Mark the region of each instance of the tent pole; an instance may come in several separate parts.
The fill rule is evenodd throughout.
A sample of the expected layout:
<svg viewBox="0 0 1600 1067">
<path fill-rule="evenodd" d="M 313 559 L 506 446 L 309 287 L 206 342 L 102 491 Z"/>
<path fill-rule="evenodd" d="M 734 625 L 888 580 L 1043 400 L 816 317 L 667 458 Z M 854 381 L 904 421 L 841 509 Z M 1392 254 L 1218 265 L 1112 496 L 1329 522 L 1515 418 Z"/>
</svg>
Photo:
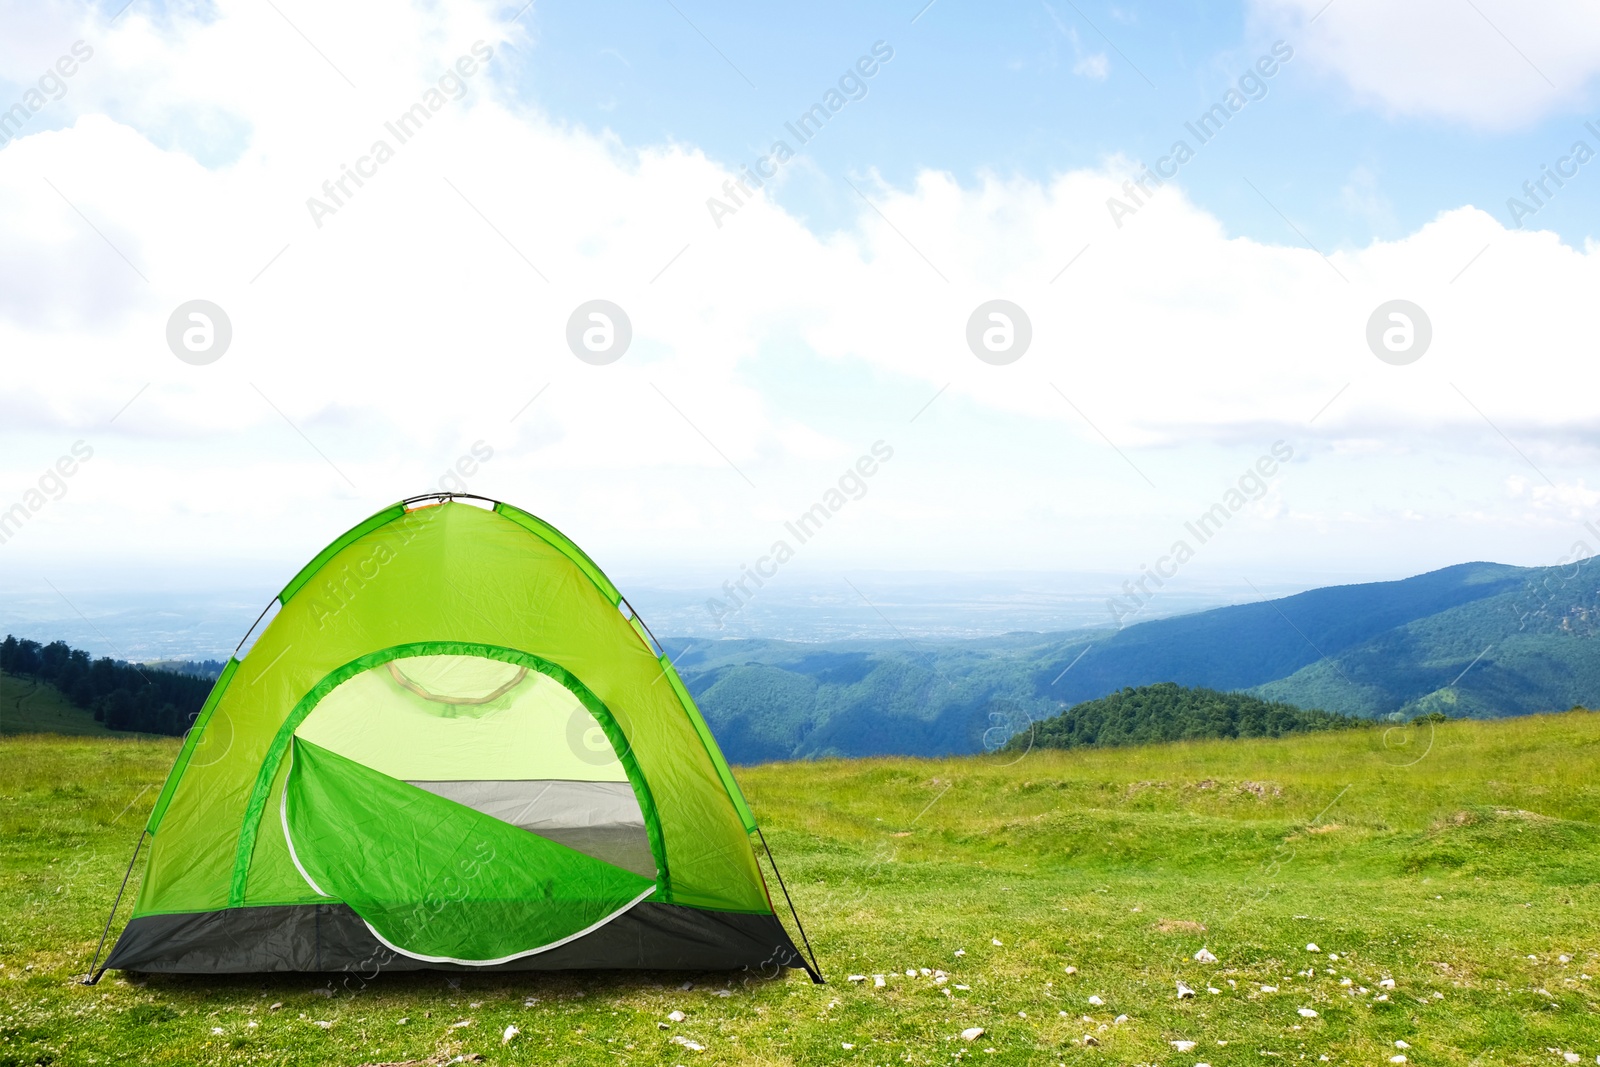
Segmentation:
<svg viewBox="0 0 1600 1067">
<path fill-rule="evenodd" d="M 822 975 L 813 950 L 785 884 L 775 859 L 761 829 L 757 827 L 756 832 L 768 857 L 790 910 L 807 952 L 810 956 L 810 964 L 807 969 L 815 985 L 826 984 Z"/>
<path fill-rule="evenodd" d="M 141 831 L 127 869 L 107 920 L 89 970 L 79 982 L 84 985 L 96 985 L 104 971 L 104 967 L 97 971 L 96 966 L 108 935 L 115 914 L 119 906 L 144 839 L 149 830 L 145 829 Z"/>
</svg>

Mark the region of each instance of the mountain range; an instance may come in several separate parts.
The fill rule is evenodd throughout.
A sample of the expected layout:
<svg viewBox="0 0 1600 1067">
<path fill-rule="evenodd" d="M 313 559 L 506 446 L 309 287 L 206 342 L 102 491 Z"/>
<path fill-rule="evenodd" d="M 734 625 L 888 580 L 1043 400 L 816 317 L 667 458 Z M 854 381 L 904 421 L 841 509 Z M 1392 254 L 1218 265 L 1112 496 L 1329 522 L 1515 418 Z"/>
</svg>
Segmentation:
<svg viewBox="0 0 1600 1067">
<path fill-rule="evenodd" d="M 731 760 L 742 763 L 827 756 L 936 755 L 995 750 L 1032 722 L 1123 689 L 1163 682 L 1250 693 L 1275 702 L 1368 718 L 1442 712 L 1450 716 L 1496 717 L 1600 704 L 1600 556 L 1560 567 L 1526 568 L 1483 562 L 1461 564 L 1396 581 L 1325 587 L 1286 597 L 1108 629 L 1016 634 L 967 641 L 842 641 L 823 645 L 759 640 L 666 640 L 667 649 Z"/>
</svg>

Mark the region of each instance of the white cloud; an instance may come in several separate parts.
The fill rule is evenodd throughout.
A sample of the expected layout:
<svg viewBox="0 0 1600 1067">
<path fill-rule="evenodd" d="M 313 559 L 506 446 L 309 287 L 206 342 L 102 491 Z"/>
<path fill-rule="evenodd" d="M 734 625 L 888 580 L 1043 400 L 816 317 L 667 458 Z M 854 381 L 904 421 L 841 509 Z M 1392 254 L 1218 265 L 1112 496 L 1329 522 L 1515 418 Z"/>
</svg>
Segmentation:
<svg viewBox="0 0 1600 1067">
<path fill-rule="evenodd" d="M 1308 64 L 1343 79 L 1359 98 L 1395 114 L 1445 118 L 1475 127 L 1508 128 L 1534 121 L 1552 112 L 1574 110 L 1589 101 L 1588 85 L 1600 69 L 1600 8 L 1574 0 L 1530 4 L 1509 0 L 1407 0 L 1333 0 L 1253 0 L 1254 13 L 1286 36 Z"/>
</svg>

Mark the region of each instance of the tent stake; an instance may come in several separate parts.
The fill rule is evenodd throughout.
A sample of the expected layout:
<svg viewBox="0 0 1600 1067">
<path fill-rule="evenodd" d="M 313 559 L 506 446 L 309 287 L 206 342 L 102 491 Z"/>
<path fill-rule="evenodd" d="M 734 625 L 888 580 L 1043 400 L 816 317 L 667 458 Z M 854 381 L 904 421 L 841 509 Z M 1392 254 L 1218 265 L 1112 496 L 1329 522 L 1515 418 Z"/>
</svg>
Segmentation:
<svg viewBox="0 0 1600 1067">
<path fill-rule="evenodd" d="M 145 836 L 148 832 L 147 828 L 141 831 L 127 869 L 107 920 L 89 970 L 79 982 L 84 985 L 96 985 L 105 969 L 96 970 L 100 955 L 109 934 L 109 930 L 124 893 Z"/>
<path fill-rule="evenodd" d="M 814 952 L 788 892 L 777 863 L 761 830 L 757 827 L 756 832 L 768 857 L 797 927 L 810 959 L 809 973 L 815 984 L 826 984 L 822 975 Z"/>
</svg>

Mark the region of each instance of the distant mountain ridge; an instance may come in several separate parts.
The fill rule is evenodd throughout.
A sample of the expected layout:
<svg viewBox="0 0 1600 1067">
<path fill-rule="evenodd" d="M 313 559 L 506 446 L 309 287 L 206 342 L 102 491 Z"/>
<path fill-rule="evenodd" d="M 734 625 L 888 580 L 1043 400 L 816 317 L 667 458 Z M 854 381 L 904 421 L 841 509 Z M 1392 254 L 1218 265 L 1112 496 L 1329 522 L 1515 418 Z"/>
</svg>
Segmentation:
<svg viewBox="0 0 1600 1067">
<path fill-rule="evenodd" d="M 669 652 L 733 762 L 836 756 L 953 754 L 995 749 L 1031 722 L 1130 687 L 1167 682 L 1254 695 L 1302 708 L 1369 717 L 1426 713 L 1489 717 L 1600 705 L 1600 558 L 1560 567 L 1528 568 L 1481 562 L 1462 564 L 1395 581 L 1327 587 L 1281 598 L 1108 629 L 941 642 L 863 641 L 818 645 L 768 641 L 668 640 Z"/>
</svg>

